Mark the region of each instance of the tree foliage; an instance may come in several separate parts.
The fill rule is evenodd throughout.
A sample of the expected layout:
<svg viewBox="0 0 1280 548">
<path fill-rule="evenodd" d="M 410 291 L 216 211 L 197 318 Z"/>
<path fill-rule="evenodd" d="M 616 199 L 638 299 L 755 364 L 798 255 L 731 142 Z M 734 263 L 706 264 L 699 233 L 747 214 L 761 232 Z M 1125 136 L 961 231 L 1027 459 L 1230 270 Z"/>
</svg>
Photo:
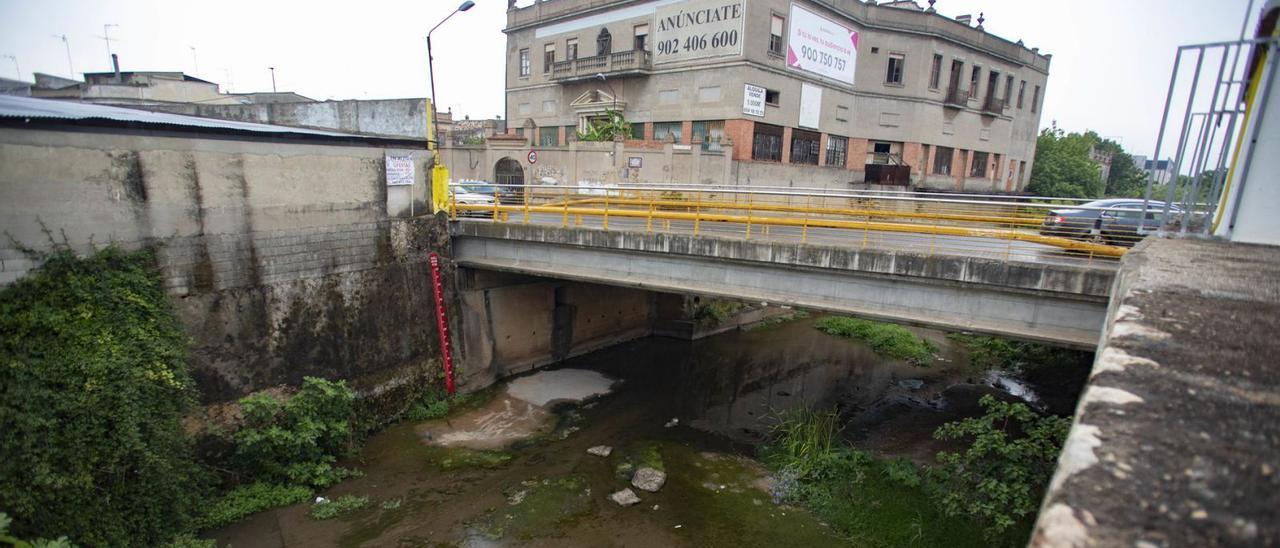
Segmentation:
<svg viewBox="0 0 1280 548">
<path fill-rule="evenodd" d="M 587 126 L 586 131 L 577 131 L 577 138 L 581 141 L 613 141 L 618 136 L 627 137 L 631 136 L 631 123 L 627 121 L 621 112 L 614 110 L 608 110 L 603 119 L 595 119 Z"/>
<path fill-rule="evenodd" d="M 1027 190 L 1035 195 L 1071 198 L 1095 198 L 1101 196 L 1105 188 L 1097 162 L 1090 158 L 1090 152 L 1095 142 L 1087 135 L 1076 133 L 1069 134 L 1053 126 L 1042 131 L 1037 140 L 1036 156 Z"/>
<path fill-rule="evenodd" d="M 127 252 L 111 247 L 82 259 L 63 249 L 48 257 L 42 268 L 0 292 L 0 472 L 0 500 L 13 519 L 12 534 L 23 537 L 69 537 L 73 542 L 90 545 L 160 545 L 190 521 L 205 484 L 179 420 L 193 400 L 192 382 L 185 369 L 185 337 L 167 302 L 158 276 L 149 267 L 154 263 L 150 251 Z"/>
<path fill-rule="evenodd" d="M 336 458 L 352 450 L 355 441 L 352 428 L 354 393 L 343 381 L 334 382 L 307 376 L 300 391 L 285 401 L 269 393 L 258 393 L 241 399 L 244 418 L 243 426 L 234 434 L 236 467 L 246 476 L 255 480 L 278 484 L 323 487 L 335 483 L 347 475 L 347 471 L 335 467 Z"/>
<path fill-rule="evenodd" d="M 962 453 L 941 452 L 937 454 L 938 467 L 933 470 L 933 478 L 942 488 L 935 491 L 938 504 L 948 516 L 966 516 L 983 524 L 990 539 L 997 537 L 1016 524 L 1018 520 L 1036 513 L 1044 489 L 1053 472 L 1070 424 L 1069 418 L 1054 416 L 1041 416 L 1024 404 L 999 401 L 987 394 L 979 401 L 986 413 L 981 417 L 973 417 L 946 424 L 936 430 L 934 437 L 941 440 L 968 439 L 972 442 Z"/>
</svg>

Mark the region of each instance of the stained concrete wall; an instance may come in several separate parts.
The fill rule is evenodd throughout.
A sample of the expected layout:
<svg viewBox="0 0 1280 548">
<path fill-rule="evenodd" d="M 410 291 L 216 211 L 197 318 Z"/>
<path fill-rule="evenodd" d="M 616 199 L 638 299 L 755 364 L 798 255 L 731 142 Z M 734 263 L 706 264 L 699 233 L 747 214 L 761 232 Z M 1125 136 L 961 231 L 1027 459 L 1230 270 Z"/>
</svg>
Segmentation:
<svg viewBox="0 0 1280 548">
<path fill-rule="evenodd" d="M 626 341 L 650 335 L 657 318 L 657 294 L 643 290 L 519 275 L 476 269 L 462 269 L 459 295 L 463 333 L 461 342 L 466 384 L 470 386 L 484 386 L 498 379 Z"/>
<path fill-rule="evenodd" d="M 204 117 L 291 126 L 332 129 L 344 132 L 425 139 L 428 111 L 425 98 L 362 100 L 234 105 L 195 104 L 149 105 L 146 109 Z"/>
<path fill-rule="evenodd" d="M 685 184 L 720 185 L 730 182 L 733 146 L 727 146 L 721 151 L 704 151 L 698 146 L 636 141 L 610 142 L 571 142 L 565 146 L 536 146 L 522 141 L 492 140 L 485 145 L 469 146 L 444 146 L 440 152 L 453 180 L 470 179 L 496 181 L 496 166 L 498 161 L 507 158 L 517 161 L 522 168 L 525 182 L 530 184 L 575 186 L 580 183 Z M 528 158 L 530 151 L 537 151 L 537 163 L 529 163 Z M 639 160 L 640 168 L 629 167 L 633 158 Z"/>
<path fill-rule="evenodd" d="M 390 389 L 437 366 L 439 353 L 427 259 L 428 252 L 450 253 L 450 242 L 443 219 L 408 216 L 411 202 L 426 203 L 426 157 L 422 151 L 397 151 L 415 156 L 417 179 L 413 186 L 387 188 L 382 147 L 294 142 L 266 142 L 186 134 L 84 132 L 2 128 L 0 136 L 0 283 L 11 283 L 39 263 L 20 248 L 44 251 L 60 243 L 82 253 L 111 242 L 129 248 L 156 246 L 158 270 L 191 339 L 190 364 L 205 402 L 223 401 L 272 385 L 299 383 L 304 375 L 353 379 L 358 387 L 375 392 Z"/>
</svg>

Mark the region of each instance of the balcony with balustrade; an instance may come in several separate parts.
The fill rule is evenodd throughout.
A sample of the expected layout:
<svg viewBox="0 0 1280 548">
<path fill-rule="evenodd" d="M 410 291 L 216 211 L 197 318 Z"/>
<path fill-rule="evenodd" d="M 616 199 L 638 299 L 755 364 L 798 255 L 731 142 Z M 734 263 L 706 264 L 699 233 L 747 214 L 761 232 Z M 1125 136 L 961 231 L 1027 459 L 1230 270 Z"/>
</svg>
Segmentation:
<svg viewBox="0 0 1280 548">
<path fill-rule="evenodd" d="M 630 50 L 557 62 L 552 65 L 550 79 L 559 82 L 568 82 L 593 79 L 599 73 L 611 78 L 641 75 L 647 75 L 651 72 L 652 62 L 651 53 L 646 50 Z"/>
</svg>

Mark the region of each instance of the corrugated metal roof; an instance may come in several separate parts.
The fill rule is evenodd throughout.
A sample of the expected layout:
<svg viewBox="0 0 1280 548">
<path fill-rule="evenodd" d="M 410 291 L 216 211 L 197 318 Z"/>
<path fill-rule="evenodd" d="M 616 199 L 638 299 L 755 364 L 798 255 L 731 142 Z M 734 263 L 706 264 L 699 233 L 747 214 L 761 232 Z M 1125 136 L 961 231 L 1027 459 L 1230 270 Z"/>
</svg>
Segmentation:
<svg viewBox="0 0 1280 548">
<path fill-rule="evenodd" d="M 340 132 L 207 118 L 67 101 L 14 96 L 0 96 L 0 118 L 14 118 L 79 121 L 94 120 L 173 127 L 204 128 L 225 131 L 246 132 L 260 134 L 295 134 L 299 136 L 318 136 L 359 140 L 384 141 L 388 139 Z"/>
</svg>

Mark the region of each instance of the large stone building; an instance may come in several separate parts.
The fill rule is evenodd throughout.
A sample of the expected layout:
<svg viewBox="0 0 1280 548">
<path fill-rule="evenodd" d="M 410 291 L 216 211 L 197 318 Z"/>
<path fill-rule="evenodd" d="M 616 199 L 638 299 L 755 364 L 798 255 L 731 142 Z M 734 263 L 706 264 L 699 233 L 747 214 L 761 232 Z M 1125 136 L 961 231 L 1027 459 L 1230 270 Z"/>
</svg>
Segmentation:
<svg viewBox="0 0 1280 548">
<path fill-rule="evenodd" d="M 880 4 L 850 0 L 614 0 L 540 0 L 524 8 L 510 7 L 507 27 L 506 112 L 512 128 L 536 149 L 564 148 L 577 132 L 615 108 L 631 123 L 633 140 L 692 145 L 713 153 L 721 143 L 732 142 L 733 183 L 829 186 L 869 183 L 909 184 L 921 188 L 963 191 L 1020 191 L 1029 177 L 1051 56 L 984 32 L 981 16 L 972 27 L 968 17 L 949 18 L 909 1 Z"/>
</svg>

